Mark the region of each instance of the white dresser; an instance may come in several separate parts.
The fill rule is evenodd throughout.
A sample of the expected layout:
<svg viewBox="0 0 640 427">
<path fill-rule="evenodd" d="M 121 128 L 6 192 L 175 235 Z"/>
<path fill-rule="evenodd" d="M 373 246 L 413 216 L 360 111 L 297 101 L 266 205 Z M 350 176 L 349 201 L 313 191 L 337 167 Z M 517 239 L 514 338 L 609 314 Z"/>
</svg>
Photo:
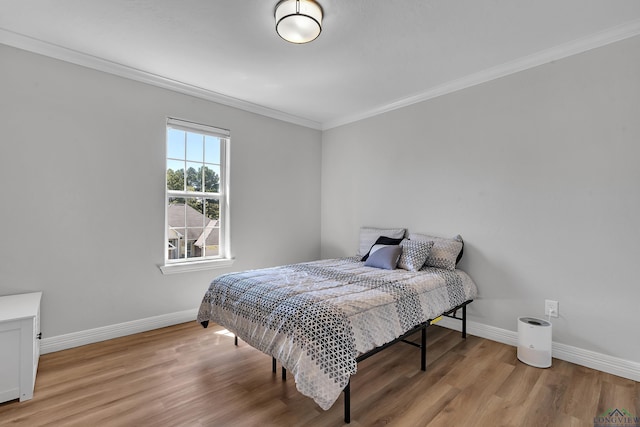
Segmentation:
<svg viewBox="0 0 640 427">
<path fill-rule="evenodd" d="M 40 348 L 40 304 L 42 292 L 5 296 L 0 296 L 0 402 L 16 399 L 27 400 L 32 398 L 39 358 Z"/>
</svg>

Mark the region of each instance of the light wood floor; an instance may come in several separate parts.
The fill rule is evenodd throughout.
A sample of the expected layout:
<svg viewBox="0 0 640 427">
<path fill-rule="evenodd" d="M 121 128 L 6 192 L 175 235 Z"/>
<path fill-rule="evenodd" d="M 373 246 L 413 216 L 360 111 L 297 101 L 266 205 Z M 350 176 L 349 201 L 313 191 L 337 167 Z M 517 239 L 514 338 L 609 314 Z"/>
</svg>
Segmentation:
<svg viewBox="0 0 640 427">
<path fill-rule="evenodd" d="M 204 329 L 194 322 L 41 356 L 33 401 L 0 403 L 0 425 L 43 426 L 343 426 L 343 404 L 342 396 L 330 410 L 324 412 L 310 399 L 298 394 L 292 376 L 285 382 L 271 372 L 271 359 L 241 341 L 237 348 L 232 337 L 222 333 L 216 324 Z M 352 381 L 352 426 L 593 426 L 593 418 L 609 408 L 623 408 L 635 415 L 640 415 L 640 383 L 585 368 L 555 359 L 550 369 L 539 369 L 520 363 L 513 347 L 471 336 L 464 341 L 457 332 L 432 326 L 428 331 L 428 364 L 426 373 L 419 370 L 419 348 L 400 343 L 362 362 Z"/>
</svg>

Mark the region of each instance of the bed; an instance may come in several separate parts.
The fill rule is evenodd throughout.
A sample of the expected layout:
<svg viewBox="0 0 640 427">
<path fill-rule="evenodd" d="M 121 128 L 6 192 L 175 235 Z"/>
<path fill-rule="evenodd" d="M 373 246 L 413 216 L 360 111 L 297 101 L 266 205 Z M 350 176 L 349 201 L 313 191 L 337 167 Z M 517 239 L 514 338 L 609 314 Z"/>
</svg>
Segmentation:
<svg viewBox="0 0 640 427">
<path fill-rule="evenodd" d="M 344 390 L 345 394 L 345 421 L 349 423 L 349 378 L 357 372 L 357 362 L 412 333 L 423 331 L 422 370 L 426 369 L 424 363 L 426 327 L 436 318 L 462 308 L 466 321 L 466 306 L 477 296 L 477 286 L 466 273 L 458 269 L 434 267 L 421 263 L 421 254 L 411 269 L 400 268 L 390 269 L 373 266 L 372 258 L 381 258 L 370 251 L 363 256 L 316 261 L 222 275 L 212 281 L 202 300 L 197 319 L 205 328 L 210 321 L 222 326 L 253 347 L 273 357 L 281 363 L 282 367 L 293 374 L 297 389 L 303 394 L 310 397 L 324 410 L 330 408 Z M 396 244 L 378 244 L 385 250 L 392 246 L 400 246 Z M 410 254 L 409 245 L 404 245 L 404 254 Z M 404 265 L 411 260 L 405 256 Z"/>
</svg>

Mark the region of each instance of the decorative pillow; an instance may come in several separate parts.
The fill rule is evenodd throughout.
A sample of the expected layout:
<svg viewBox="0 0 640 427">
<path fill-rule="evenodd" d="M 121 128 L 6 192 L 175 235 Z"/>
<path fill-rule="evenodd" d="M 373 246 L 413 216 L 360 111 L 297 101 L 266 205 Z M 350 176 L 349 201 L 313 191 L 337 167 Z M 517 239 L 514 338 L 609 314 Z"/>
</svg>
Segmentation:
<svg viewBox="0 0 640 427">
<path fill-rule="evenodd" d="M 402 247 L 398 245 L 390 245 L 376 244 L 371 249 L 365 264 L 367 266 L 390 270 L 395 269 L 401 256 L 402 251 Z"/>
<path fill-rule="evenodd" d="M 405 228 L 383 228 L 361 227 L 359 237 L 359 249 L 357 255 L 361 257 L 365 256 L 380 236 L 387 236 L 391 238 L 404 238 L 406 230 Z"/>
<path fill-rule="evenodd" d="M 375 242 L 372 246 L 362 258 L 361 261 L 366 261 L 367 259 L 370 255 L 372 249 L 377 245 L 398 245 L 402 242 L 402 238 L 393 238 L 385 236 L 380 236 Z"/>
<path fill-rule="evenodd" d="M 463 248 L 463 242 L 462 238 L 459 234 L 453 238 L 444 238 L 415 233 L 409 234 L 409 240 L 426 241 L 433 241 L 434 245 L 431 249 L 423 267 L 433 267 L 454 270 L 458 261 L 460 260 Z"/>
<path fill-rule="evenodd" d="M 464 246 L 464 242 L 461 235 L 460 236 L 459 234 L 454 237 L 454 240 L 457 240 L 461 242 L 462 244 L 462 246 L 458 255 L 456 259 L 456 265 L 459 263 L 463 255 Z"/>
<path fill-rule="evenodd" d="M 419 271 L 424 264 L 428 256 L 430 251 L 434 245 L 435 241 L 424 241 L 403 239 L 400 245 L 402 248 L 402 253 L 397 267 L 410 271 Z"/>
</svg>

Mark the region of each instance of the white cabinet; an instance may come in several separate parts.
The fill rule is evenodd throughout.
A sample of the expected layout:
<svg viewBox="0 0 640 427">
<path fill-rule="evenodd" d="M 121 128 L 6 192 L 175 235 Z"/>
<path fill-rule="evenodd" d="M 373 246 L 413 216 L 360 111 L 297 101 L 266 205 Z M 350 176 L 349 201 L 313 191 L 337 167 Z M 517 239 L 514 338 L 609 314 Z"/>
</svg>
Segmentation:
<svg viewBox="0 0 640 427">
<path fill-rule="evenodd" d="M 40 308 L 41 292 L 0 297 L 0 403 L 18 398 L 22 401 L 32 399 L 40 351 Z"/>
</svg>

